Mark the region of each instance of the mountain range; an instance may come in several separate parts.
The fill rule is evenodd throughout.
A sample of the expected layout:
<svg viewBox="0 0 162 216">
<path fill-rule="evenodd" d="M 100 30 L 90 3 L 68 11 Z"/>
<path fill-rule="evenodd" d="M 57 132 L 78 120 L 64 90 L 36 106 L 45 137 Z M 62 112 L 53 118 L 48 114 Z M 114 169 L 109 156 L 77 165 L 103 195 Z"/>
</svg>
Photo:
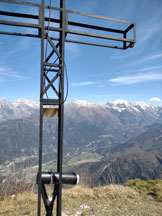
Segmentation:
<svg viewBox="0 0 162 216">
<path fill-rule="evenodd" d="M 64 159 L 65 169 L 77 170 L 81 176 L 82 181 L 92 185 L 97 185 L 109 183 L 123 183 L 126 179 L 140 177 L 144 179 L 162 177 L 162 156 L 160 152 L 162 152 L 162 107 L 157 107 L 144 102 L 130 102 L 122 100 L 118 100 L 106 103 L 104 106 L 96 103 L 90 103 L 86 101 L 77 100 L 65 105 L 64 144 Z M 39 131 L 39 104 L 22 98 L 12 103 L 4 98 L 0 100 L 0 138 L 0 167 L 4 172 L 1 172 L 1 176 L 4 176 L 5 168 L 11 169 L 13 165 L 18 168 L 22 166 L 26 167 L 36 165 L 38 161 Z M 43 162 L 46 163 L 56 159 L 57 145 L 57 119 L 52 118 L 44 119 L 44 132 Z M 94 178 L 88 178 L 83 174 L 88 173 Z M 128 171 L 131 167 L 131 172 Z M 156 175 L 154 172 L 156 169 Z"/>
</svg>

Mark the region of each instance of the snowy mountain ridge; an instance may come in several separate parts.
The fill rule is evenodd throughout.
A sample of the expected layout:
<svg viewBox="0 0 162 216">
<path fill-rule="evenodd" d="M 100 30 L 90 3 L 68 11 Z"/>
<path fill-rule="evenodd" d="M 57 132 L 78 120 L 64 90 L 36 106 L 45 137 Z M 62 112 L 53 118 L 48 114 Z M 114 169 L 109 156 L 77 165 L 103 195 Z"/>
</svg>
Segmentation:
<svg viewBox="0 0 162 216">
<path fill-rule="evenodd" d="M 27 99 L 21 98 L 19 98 L 19 99 L 13 102 L 12 104 L 17 107 L 18 106 L 22 105 L 26 105 L 32 108 L 38 109 L 39 107 L 39 103 L 37 103 L 33 101 Z"/>
<path fill-rule="evenodd" d="M 121 112 L 125 110 L 133 111 L 138 112 L 145 111 L 149 109 L 152 110 L 158 110 L 156 109 L 158 108 L 153 105 L 142 101 L 138 102 L 129 102 L 124 100 L 118 99 L 120 100 L 111 101 L 106 104 L 107 109 L 108 108 L 118 110 L 116 111 Z"/>
<path fill-rule="evenodd" d="M 154 110 L 155 112 L 158 108 L 153 105 L 142 101 L 138 102 L 129 102 L 125 100 L 120 99 L 113 101 L 111 101 L 108 102 L 104 105 L 102 105 L 98 103 L 91 103 L 87 101 L 83 100 L 76 100 L 69 104 L 74 105 L 79 107 L 98 108 L 100 107 L 108 109 L 113 109 L 119 112 L 121 112 L 125 110 L 138 112 L 145 111 L 149 110 L 149 109 L 153 111 Z"/>
<path fill-rule="evenodd" d="M 21 118 L 30 116 L 32 114 L 38 111 L 39 109 L 39 104 L 33 101 L 28 100 L 21 98 L 13 102 L 13 103 L 8 100 L 5 98 L 1 98 L 0 101 L 0 121 L 4 121 L 8 120 Z"/>
<path fill-rule="evenodd" d="M 94 117 L 94 112 L 102 113 L 104 115 L 109 112 L 109 114 L 117 116 L 123 114 L 121 115 L 128 113 L 132 115 L 128 118 L 130 118 L 135 115 L 142 115 L 145 113 L 150 116 L 150 115 L 155 117 L 157 118 L 162 115 L 162 107 L 157 107 L 151 104 L 144 102 L 129 102 L 125 100 L 123 100 L 119 99 L 114 101 L 110 101 L 104 105 L 102 105 L 98 103 L 91 103 L 87 101 L 83 100 L 76 100 L 65 105 L 66 109 L 66 115 L 70 114 L 70 116 L 77 114 L 79 110 L 83 110 L 81 112 L 81 116 L 84 117 L 89 116 L 88 118 Z M 27 99 L 21 98 L 13 102 L 11 102 L 5 98 L 1 98 L 0 101 L 0 120 L 3 121 L 20 118 L 27 117 L 34 113 L 39 111 L 39 103 L 37 103 L 33 101 Z"/>
<path fill-rule="evenodd" d="M 119 99 L 118 99 L 114 101 L 110 101 L 108 102 L 104 105 L 102 105 L 98 103 L 92 103 L 85 100 L 79 100 L 77 99 L 70 103 L 77 105 L 78 106 L 85 106 L 90 107 L 99 106 L 116 107 L 125 108 L 123 107 L 128 108 L 136 107 L 140 107 L 144 110 L 145 109 L 150 109 L 148 108 L 155 109 L 157 108 L 153 105 L 142 101 L 138 102 L 129 102 L 125 100 Z M 4 98 L 0 98 L 0 109 L 3 106 L 8 106 L 17 107 L 21 105 L 26 105 L 32 108 L 39 109 L 39 103 L 27 99 L 21 98 L 20 98 L 13 102 L 10 102 L 8 99 Z"/>
<path fill-rule="evenodd" d="M 81 107 L 83 106 L 86 107 L 96 107 L 101 106 L 101 105 L 97 103 L 93 103 L 83 100 L 74 100 L 76 101 L 72 102 L 74 104 Z"/>
<path fill-rule="evenodd" d="M 0 98 L 0 107 L 5 106 L 11 106 L 16 107 L 23 104 L 24 105 L 25 105 L 35 108 L 39 108 L 39 103 L 37 103 L 33 101 L 27 99 L 21 98 L 20 98 L 13 102 L 10 102 L 8 99 L 4 98 Z"/>
</svg>

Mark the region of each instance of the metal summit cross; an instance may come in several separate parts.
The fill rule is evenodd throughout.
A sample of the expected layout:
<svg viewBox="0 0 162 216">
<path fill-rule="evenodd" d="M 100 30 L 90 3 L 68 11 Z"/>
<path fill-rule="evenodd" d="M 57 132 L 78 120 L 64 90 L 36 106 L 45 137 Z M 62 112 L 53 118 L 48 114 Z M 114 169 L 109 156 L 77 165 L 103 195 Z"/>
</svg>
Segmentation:
<svg viewBox="0 0 162 216">
<path fill-rule="evenodd" d="M 36 9 L 38 15 L 11 11 L 0 11 L 1 18 L 0 23 L 0 34 L 15 36 L 41 38 L 41 67 L 40 100 L 40 120 L 39 143 L 39 168 L 37 177 L 38 189 L 38 208 L 37 215 L 41 216 L 41 196 L 42 196 L 46 212 L 46 216 L 53 216 L 53 211 L 54 201 L 57 200 L 56 205 L 56 215 L 61 216 L 62 188 L 62 184 L 76 184 L 78 181 L 78 176 L 74 173 L 63 173 L 62 170 L 63 148 L 63 136 L 64 114 L 64 103 L 68 95 L 64 96 L 64 71 L 66 68 L 64 56 L 65 48 L 65 42 L 82 44 L 103 47 L 121 49 L 125 50 L 133 47 L 136 39 L 136 24 L 132 22 L 100 16 L 93 15 L 76 11 L 67 10 L 65 6 L 65 0 L 59 0 L 60 7 L 56 7 L 52 6 L 52 0 L 50 0 L 48 6 L 44 0 L 41 0 L 39 4 L 27 1 L 7 0 L 0 0 L 9 6 L 14 5 L 23 5 L 27 8 L 32 8 Z M 58 121 L 57 167 L 57 172 L 42 172 L 42 168 L 43 122 L 43 117 L 57 117 Z M 75 20 L 85 17 L 96 22 L 103 21 L 107 24 L 103 26 L 90 23 L 78 22 Z M 45 185 L 50 183 L 54 184 L 52 197 L 49 200 L 46 190 Z M 116 23 L 121 28 L 113 28 L 111 23 Z M 78 17 L 73 21 L 72 16 Z M 14 30 L 9 27 L 15 26 Z M 2 28 L 8 26 L 7 30 Z M 28 30 L 34 29 L 28 33 Z M 50 48 L 46 49 L 48 44 Z"/>
</svg>

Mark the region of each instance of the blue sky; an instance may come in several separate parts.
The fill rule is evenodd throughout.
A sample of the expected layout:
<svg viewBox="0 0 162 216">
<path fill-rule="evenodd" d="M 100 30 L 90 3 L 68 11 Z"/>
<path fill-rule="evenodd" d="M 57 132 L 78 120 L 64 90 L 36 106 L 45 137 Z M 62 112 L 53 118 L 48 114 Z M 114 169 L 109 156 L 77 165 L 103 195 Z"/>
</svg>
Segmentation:
<svg viewBox="0 0 162 216">
<path fill-rule="evenodd" d="M 69 83 L 69 94 L 67 102 L 77 99 L 101 103 L 118 99 L 122 99 L 130 101 L 144 101 L 158 105 L 162 105 L 162 19 L 162 0 L 109 0 L 66 0 L 66 7 L 70 9 L 115 18 L 132 21 L 136 22 L 137 28 L 137 41 L 133 49 L 121 50 L 66 43 L 66 53 L 65 58 L 68 71 Z M 12 101 L 21 97 L 37 101 L 39 101 L 40 69 L 40 39 L 24 38 L 4 35 L 0 35 L 0 98 L 5 97 Z M 4 3 L 0 3 L 0 9 L 21 12 L 38 13 L 33 9 L 27 9 L 23 6 L 13 5 L 8 6 Z M 85 22 L 89 22 L 88 18 L 78 17 Z M 55 0 L 56 7 L 59 1 Z M 1 29 L 5 27 L 0 24 Z M 8 30 L 9 26 L 4 28 Z M 105 24 L 109 27 L 108 23 Z"/>
</svg>

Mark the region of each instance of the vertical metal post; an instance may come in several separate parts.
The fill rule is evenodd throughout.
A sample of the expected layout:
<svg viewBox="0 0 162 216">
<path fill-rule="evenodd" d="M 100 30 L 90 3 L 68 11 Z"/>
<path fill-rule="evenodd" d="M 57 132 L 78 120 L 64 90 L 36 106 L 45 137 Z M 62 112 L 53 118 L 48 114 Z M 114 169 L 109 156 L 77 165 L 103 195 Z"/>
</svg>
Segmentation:
<svg viewBox="0 0 162 216">
<path fill-rule="evenodd" d="M 62 170 L 63 152 L 63 130 L 64 112 L 64 103 L 63 105 L 64 99 L 64 58 L 65 40 L 65 0 L 60 0 L 60 8 L 62 9 L 60 12 L 60 28 L 62 28 L 62 30 L 60 33 L 60 56 L 61 56 L 59 61 L 61 72 L 59 84 L 59 110 L 58 129 L 58 146 L 57 165 L 57 171 L 59 174 L 60 175 L 58 187 L 57 202 L 57 216 L 61 216 L 61 210 L 62 192 Z"/>
<path fill-rule="evenodd" d="M 127 43 L 125 42 L 123 42 L 123 48 L 126 49 L 126 47 Z M 126 38 L 127 37 L 127 33 L 125 32 L 124 31 L 123 38 Z"/>
<path fill-rule="evenodd" d="M 41 63 L 40 80 L 40 118 L 39 135 L 39 164 L 38 181 L 38 209 L 37 216 L 40 216 L 41 214 L 41 181 L 42 163 L 42 156 L 43 138 L 43 105 L 41 103 L 41 99 L 43 99 L 43 82 L 44 64 L 44 12 L 45 0 L 42 0 L 40 9 L 39 14 L 39 20 L 41 28 L 40 30 L 41 42 Z"/>
</svg>

